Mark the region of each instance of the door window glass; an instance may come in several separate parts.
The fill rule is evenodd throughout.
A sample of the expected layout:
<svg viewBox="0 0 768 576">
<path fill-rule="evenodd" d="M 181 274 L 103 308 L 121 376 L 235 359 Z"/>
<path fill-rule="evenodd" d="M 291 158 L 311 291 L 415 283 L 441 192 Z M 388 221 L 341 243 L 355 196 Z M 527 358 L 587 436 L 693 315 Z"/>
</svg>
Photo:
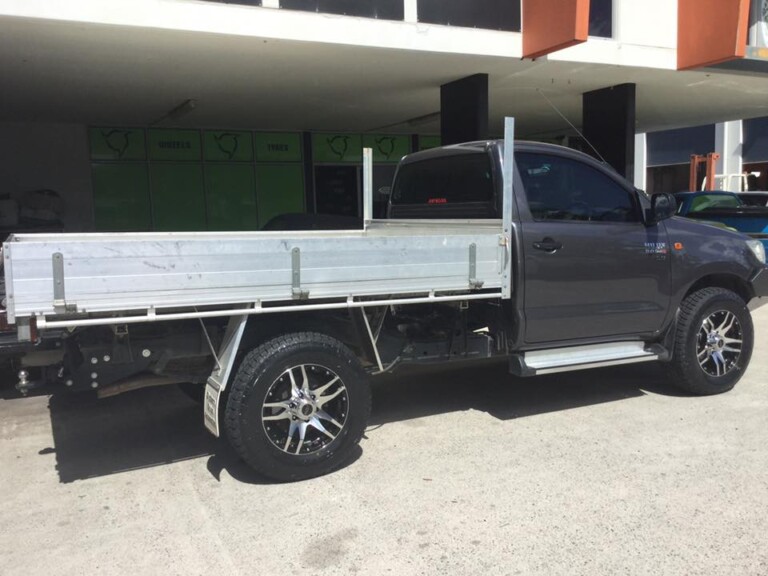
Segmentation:
<svg viewBox="0 0 768 576">
<path fill-rule="evenodd" d="M 637 220 L 637 213 L 631 193 L 613 180 L 593 167 L 573 159 L 552 155 L 529 153 L 517 153 L 515 157 L 533 218 L 537 220 L 601 221 L 606 222 L 633 222 Z"/>
</svg>

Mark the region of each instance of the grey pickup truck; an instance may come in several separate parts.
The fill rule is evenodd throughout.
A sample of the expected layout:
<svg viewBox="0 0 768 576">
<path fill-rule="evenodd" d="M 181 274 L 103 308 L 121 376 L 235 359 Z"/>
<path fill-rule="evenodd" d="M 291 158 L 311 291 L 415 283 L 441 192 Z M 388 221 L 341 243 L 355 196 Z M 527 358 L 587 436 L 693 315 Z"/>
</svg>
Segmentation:
<svg viewBox="0 0 768 576">
<path fill-rule="evenodd" d="M 504 341 L 512 372 L 520 376 L 633 361 L 621 358 L 634 344 L 640 361 L 647 355 L 670 364 L 670 382 L 694 394 L 713 394 L 730 390 L 745 371 L 754 344 L 748 302 L 768 295 L 768 276 L 763 245 L 747 236 L 674 217 L 675 201 L 668 193 L 648 197 L 605 165 L 581 153 L 561 147 L 529 142 L 516 142 L 514 155 L 513 256 L 516 289 L 510 301 L 482 304 L 480 308 L 499 305 L 498 311 L 479 315 L 495 319 L 494 341 Z M 389 206 L 389 218 L 500 218 L 502 141 L 468 143 L 413 154 L 403 159 L 396 175 Z"/>
<path fill-rule="evenodd" d="M 675 217 L 675 198 L 666 194 L 648 197 L 603 164 L 581 153 L 556 146 L 512 141 L 473 142 L 414 153 L 402 159 L 392 185 L 387 219 L 368 221 L 361 230 L 276 231 L 226 234 L 20 235 L 5 243 L 7 346 L 20 358 L 19 388 L 23 391 L 44 384 L 108 395 L 153 384 L 183 384 L 203 395 L 205 424 L 217 437 L 221 431 L 247 463 L 267 477 L 287 482 L 328 473 L 349 460 L 366 427 L 370 410 L 369 377 L 408 365 L 508 359 L 511 374 L 525 376 L 650 361 L 666 362 L 670 383 L 692 394 L 717 394 L 731 389 L 744 374 L 753 351 L 754 333 L 748 303 L 768 295 L 764 245 L 743 235 Z"/>
</svg>

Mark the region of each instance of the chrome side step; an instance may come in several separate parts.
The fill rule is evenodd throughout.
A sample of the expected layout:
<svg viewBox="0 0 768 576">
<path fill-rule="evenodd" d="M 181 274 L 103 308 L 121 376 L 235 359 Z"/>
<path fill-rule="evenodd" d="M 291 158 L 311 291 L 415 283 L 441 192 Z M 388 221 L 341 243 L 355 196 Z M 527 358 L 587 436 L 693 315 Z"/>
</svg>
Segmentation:
<svg viewBox="0 0 768 576">
<path fill-rule="evenodd" d="M 552 349 L 527 352 L 513 357 L 510 363 L 510 371 L 514 374 L 521 376 L 538 375 L 650 361 L 658 360 L 667 355 L 666 351 L 659 345 L 647 345 L 642 342 L 630 341 Z"/>
</svg>

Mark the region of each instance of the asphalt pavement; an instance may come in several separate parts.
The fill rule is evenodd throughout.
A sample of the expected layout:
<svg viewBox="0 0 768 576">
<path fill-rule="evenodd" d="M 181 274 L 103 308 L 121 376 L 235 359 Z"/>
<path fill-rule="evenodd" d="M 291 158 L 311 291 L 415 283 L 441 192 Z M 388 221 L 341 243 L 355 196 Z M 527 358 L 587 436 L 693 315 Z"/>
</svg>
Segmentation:
<svg viewBox="0 0 768 576">
<path fill-rule="evenodd" d="M 273 484 L 255 475 L 223 444 L 204 432 L 201 409 L 173 387 L 147 389 L 99 401 L 87 396 L 54 395 L 17 398 L 8 377 L 0 386 L 0 572 L 3 576 L 68 575 L 349 575 L 617 575 L 767 575 L 768 563 L 768 305 L 755 312 L 757 342 L 750 370 L 733 391 L 714 397 L 689 397 L 666 384 L 662 365 L 646 364 L 527 379 L 509 377 L 503 365 L 386 376 L 375 382 L 372 420 L 353 463 L 332 475 L 296 484 Z"/>
</svg>

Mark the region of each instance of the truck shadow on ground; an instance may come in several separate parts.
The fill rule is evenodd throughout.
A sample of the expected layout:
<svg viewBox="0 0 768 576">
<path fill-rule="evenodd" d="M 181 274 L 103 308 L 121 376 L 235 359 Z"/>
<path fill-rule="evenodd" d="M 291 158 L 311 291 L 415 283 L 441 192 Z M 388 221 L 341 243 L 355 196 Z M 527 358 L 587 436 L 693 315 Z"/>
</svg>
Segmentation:
<svg viewBox="0 0 768 576">
<path fill-rule="evenodd" d="M 212 454 L 217 450 L 218 441 L 204 429 L 202 422 L 202 408 L 174 387 L 167 387 L 139 390 L 114 397 L 98 400 L 95 395 L 58 393 L 50 397 L 49 406 L 59 480 L 64 483 L 180 461 Z"/>
<path fill-rule="evenodd" d="M 54 440 L 54 449 L 41 447 L 41 454 L 55 451 L 59 480 L 64 483 L 208 456 L 207 469 L 217 481 L 224 470 L 238 481 L 261 484 L 270 482 L 250 470 L 226 443 L 211 436 L 202 425 L 202 409 L 173 386 L 142 390 L 101 400 L 89 395 L 56 394 L 50 398 L 49 406 Z M 509 376 L 504 363 L 477 367 L 407 370 L 373 379 L 373 412 L 368 432 L 391 423 L 458 411 L 479 410 L 499 419 L 506 420 L 639 397 L 649 392 L 666 395 L 682 395 L 664 382 L 663 366 L 651 364 L 595 370 L 522 379 Z M 359 449 L 352 461 L 360 457 L 363 449 Z"/>
<path fill-rule="evenodd" d="M 665 381 L 665 366 L 657 363 L 641 364 L 547 375 L 530 378 L 519 378 L 509 375 L 506 362 L 498 362 L 478 368 L 465 366 L 459 369 L 438 371 L 422 368 L 382 376 L 374 381 L 374 408 L 370 423 L 373 426 L 437 414 L 472 409 L 485 412 L 498 419 L 506 420 L 639 397 L 649 393 L 671 396 L 685 396 Z"/>
</svg>

